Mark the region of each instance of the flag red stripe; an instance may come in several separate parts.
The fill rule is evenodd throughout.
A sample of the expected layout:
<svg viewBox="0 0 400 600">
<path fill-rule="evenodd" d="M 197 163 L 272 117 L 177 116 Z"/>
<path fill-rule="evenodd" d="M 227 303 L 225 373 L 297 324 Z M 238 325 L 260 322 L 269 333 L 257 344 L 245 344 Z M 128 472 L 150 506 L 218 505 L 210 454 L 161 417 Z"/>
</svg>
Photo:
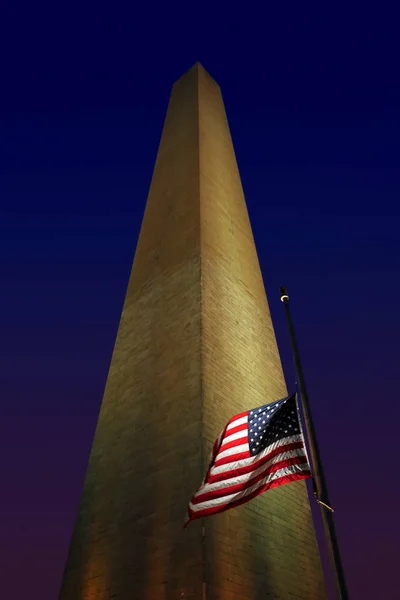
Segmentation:
<svg viewBox="0 0 400 600">
<path fill-rule="evenodd" d="M 227 437 L 235 433 L 248 429 L 248 423 L 244 423 L 242 424 L 225 431 L 224 434 L 225 434 L 224 437 Z"/>
<path fill-rule="evenodd" d="M 220 452 L 222 452 L 228 449 L 232 448 L 236 446 L 242 445 L 246 443 L 248 443 L 248 437 L 249 436 L 245 435 L 243 437 L 236 439 L 226 443 L 221 444 Z"/>
<path fill-rule="evenodd" d="M 281 485 L 303 479 L 311 477 L 310 471 L 304 471 L 301 473 L 294 473 L 280 478 L 268 483 L 251 493 L 240 499 L 225 505 L 212 507 L 198 511 L 193 511 L 189 506 L 189 519 L 184 526 L 186 527 L 190 521 L 196 519 L 222 512 L 232 508 L 234 508 L 245 503 L 268 490 Z"/>
<path fill-rule="evenodd" d="M 216 460 L 213 466 L 219 466 L 230 463 L 230 462 L 244 459 L 250 457 L 250 450 L 249 450 L 238 453 L 230 455 Z"/>
<path fill-rule="evenodd" d="M 192 498 L 192 503 L 195 504 L 236 493 L 240 492 L 250 487 L 265 478 L 269 474 L 290 466 L 301 464 L 306 464 L 307 460 L 306 456 L 297 456 L 292 458 L 279 461 L 269 466 L 255 477 L 248 479 L 244 482 L 220 489 L 214 490 L 197 495 Z"/>
<path fill-rule="evenodd" d="M 304 448 L 304 443 L 301 441 L 293 442 L 279 446 L 266 455 L 262 458 L 243 467 L 234 469 L 213 475 L 211 473 L 207 478 L 207 483 L 213 483 L 224 480 L 228 478 L 244 475 L 253 471 L 272 458 L 284 452 L 302 448 Z M 237 455 L 233 455 L 226 458 L 225 462 L 216 461 L 213 466 L 217 466 L 238 460 Z M 250 457 L 250 453 L 245 457 L 246 458 Z"/>
</svg>

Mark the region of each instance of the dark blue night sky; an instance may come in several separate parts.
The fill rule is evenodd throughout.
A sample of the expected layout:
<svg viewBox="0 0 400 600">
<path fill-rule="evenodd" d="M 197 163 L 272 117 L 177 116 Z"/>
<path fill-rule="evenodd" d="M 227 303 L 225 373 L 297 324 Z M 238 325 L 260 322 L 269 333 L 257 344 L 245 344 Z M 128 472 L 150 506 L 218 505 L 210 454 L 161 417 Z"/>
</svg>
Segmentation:
<svg viewBox="0 0 400 600">
<path fill-rule="evenodd" d="M 3 18 L 0 112 L 0 311 L 1 385 L 0 408 L 1 483 L 0 506 L 0 596 L 6 600 L 56 600 L 128 278 L 172 83 L 198 59 L 221 85 L 288 384 L 293 390 L 293 369 L 279 286 L 288 287 L 343 555 L 352 600 L 394 599 L 398 594 L 399 478 L 396 474 L 400 404 L 398 399 L 399 281 L 400 104 L 398 20 L 395 14 L 368 11 L 366 6 L 346 10 L 285 4 L 279 10 L 239 4 L 236 13 L 230 4 L 137 5 L 130 3 L 21 4 Z"/>
</svg>

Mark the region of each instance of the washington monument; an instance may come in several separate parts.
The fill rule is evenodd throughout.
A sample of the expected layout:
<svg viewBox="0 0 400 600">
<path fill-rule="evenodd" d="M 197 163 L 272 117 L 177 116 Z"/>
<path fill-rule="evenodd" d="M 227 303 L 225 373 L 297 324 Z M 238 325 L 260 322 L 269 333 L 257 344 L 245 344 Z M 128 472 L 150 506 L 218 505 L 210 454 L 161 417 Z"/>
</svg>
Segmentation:
<svg viewBox="0 0 400 600">
<path fill-rule="evenodd" d="M 220 88 L 200 64 L 196 64 L 174 84 L 166 117 L 90 457 L 60 594 L 59 600 L 154 600 L 163 599 L 220 600 L 325 600 L 326 593 L 305 482 L 301 481 L 275 488 L 240 507 L 183 526 L 189 500 L 203 478 L 213 442 L 231 416 L 288 395 Z"/>
</svg>

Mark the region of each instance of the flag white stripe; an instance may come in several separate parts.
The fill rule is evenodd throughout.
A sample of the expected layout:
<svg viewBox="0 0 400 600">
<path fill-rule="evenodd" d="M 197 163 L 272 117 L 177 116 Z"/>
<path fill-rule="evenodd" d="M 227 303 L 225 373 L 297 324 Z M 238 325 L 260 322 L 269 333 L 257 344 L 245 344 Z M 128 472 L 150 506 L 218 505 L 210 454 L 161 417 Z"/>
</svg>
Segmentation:
<svg viewBox="0 0 400 600">
<path fill-rule="evenodd" d="M 195 496 L 217 490 L 222 490 L 228 487 L 246 482 L 256 477 L 272 465 L 284 460 L 286 460 L 300 456 L 306 456 L 303 448 L 283 452 L 273 457 L 255 470 L 240 476 L 234 477 L 213 483 L 209 484 L 209 483 L 204 484 L 198 491 Z"/>
<path fill-rule="evenodd" d="M 238 501 L 251 494 L 266 484 L 291 474 L 298 473 L 309 470 L 309 464 L 302 464 L 300 465 L 294 465 L 279 470 L 270 474 L 252 486 L 241 491 L 230 495 L 220 497 L 197 504 L 190 503 L 190 509 L 195 512 L 206 509 L 229 504 L 230 503 Z"/>
<path fill-rule="evenodd" d="M 246 416 L 236 419 L 229 424 L 226 428 L 228 430 L 238 426 L 246 423 L 246 425 L 248 421 L 248 417 L 246 414 Z"/>
<path fill-rule="evenodd" d="M 215 475 L 244 467 L 253 464 L 281 446 L 292 443 L 303 441 L 303 436 L 299 433 L 298 435 L 290 436 L 283 438 L 267 447 L 261 452 L 251 457 L 217 466 L 213 466 L 210 471 L 210 476 Z M 236 454 L 239 450 L 236 446 L 230 454 Z M 217 454 L 216 461 L 220 458 L 221 454 Z"/>
<path fill-rule="evenodd" d="M 244 452 L 249 451 L 249 445 L 250 444 L 246 443 L 244 444 L 240 444 L 222 451 L 217 454 L 216 461 L 217 461 L 222 458 L 225 458 L 229 456 Z"/>
<path fill-rule="evenodd" d="M 223 442 L 221 446 L 222 447 L 227 443 L 234 441 L 241 438 L 247 438 L 248 434 L 248 429 L 246 429 L 232 434 L 224 439 Z"/>
</svg>

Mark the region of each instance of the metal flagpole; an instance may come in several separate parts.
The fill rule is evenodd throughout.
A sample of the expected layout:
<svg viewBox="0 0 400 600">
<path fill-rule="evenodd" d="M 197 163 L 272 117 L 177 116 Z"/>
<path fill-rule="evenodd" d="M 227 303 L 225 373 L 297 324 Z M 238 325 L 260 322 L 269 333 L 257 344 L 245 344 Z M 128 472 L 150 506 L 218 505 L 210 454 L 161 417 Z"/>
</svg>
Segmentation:
<svg viewBox="0 0 400 600">
<path fill-rule="evenodd" d="M 289 297 L 285 287 L 280 287 L 281 300 L 284 304 L 292 347 L 300 395 L 309 445 L 311 457 L 313 475 L 314 493 L 320 506 L 328 547 L 333 572 L 335 579 L 336 587 L 339 600 L 349 600 L 346 582 L 337 539 L 333 515 L 333 511 L 330 504 L 326 482 L 324 474 L 317 440 L 309 403 L 302 367 L 289 305 Z"/>
</svg>

